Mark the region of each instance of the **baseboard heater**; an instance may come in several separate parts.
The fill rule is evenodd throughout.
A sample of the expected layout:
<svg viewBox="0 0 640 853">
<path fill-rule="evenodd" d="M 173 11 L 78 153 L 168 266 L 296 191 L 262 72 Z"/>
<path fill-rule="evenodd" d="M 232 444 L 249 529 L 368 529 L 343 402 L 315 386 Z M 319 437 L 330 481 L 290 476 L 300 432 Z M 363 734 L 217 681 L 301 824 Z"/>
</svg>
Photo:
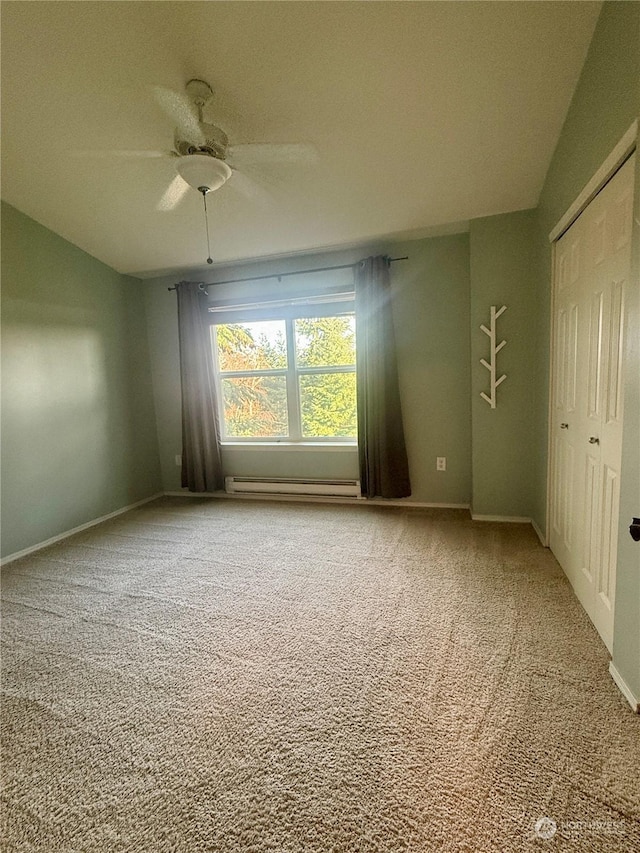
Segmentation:
<svg viewBox="0 0 640 853">
<path fill-rule="evenodd" d="M 293 479 L 277 478 L 256 478 L 227 476 L 225 480 L 225 489 L 227 493 L 248 493 L 263 494 L 353 497 L 357 498 L 361 497 L 360 482 L 356 480 Z"/>
</svg>

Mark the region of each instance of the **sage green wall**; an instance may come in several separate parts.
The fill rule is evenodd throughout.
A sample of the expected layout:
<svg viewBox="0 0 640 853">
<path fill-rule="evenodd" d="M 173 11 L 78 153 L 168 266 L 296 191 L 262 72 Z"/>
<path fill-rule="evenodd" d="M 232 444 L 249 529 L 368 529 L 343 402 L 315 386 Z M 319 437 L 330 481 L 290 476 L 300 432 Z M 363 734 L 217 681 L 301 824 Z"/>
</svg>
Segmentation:
<svg viewBox="0 0 640 853">
<path fill-rule="evenodd" d="M 541 193 L 538 212 L 539 313 L 541 317 L 537 364 L 538 449 L 536 459 L 535 498 L 533 516 L 542 529 L 546 526 L 546 491 L 548 430 L 547 415 L 549 360 L 551 253 L 548 234 L 640 113 L 640 2 L 605 2 L 602 9 L 579 81 Z M 640 333 L 639 254 L 640 248 L 640 187 L 636 183 L 633 241 L 634 268 L 627 304 L 627 362 L 622 470 L 615 626 L 613 652 L 614 663 L 636 696 L 640 696 L 640 547 L 629 538 L 628 525 L 632 516 L 640 514 L 640 406 L 638 340 Z"/>
<path fill-rule="evenodd" d="M 3 202 L 2 207 L 2 536 L 2 555 L 9 555 L 158 492 L 161 488 L 142 291 L 139 281 L 119 274 Z"/>
<path fill-rule="evenodd" d="M 532 352 L 536 345 L 537 311 L 535 296 L 535 211 L 530 210 L 474 220 L 470 226 L 471 301 L 471 319 L 472 501 L 473 514 L 531 518 L 533 498 L 535 430 L 535 399 L 532 390 Z M 497 356 L 497 377 L 506 374 L 506 379 L 497 390 L 497 404 L 494 410 L 480 395 L 481 390 L 489 394 L 489 372 L 480 362 L 481 357 L 489 361 L 489 339 L 480 329 L 480 324 L 490 327 L 490 309 L 493 304 L 497 309 L 506 304 L 507 309 L 497 321 L 498 343 L 504 339 L 507 343 Z"/>
<path fill-rule="evenodd" d="M 411 501 L 468 504 L 470 495 L 470 415 L 469 392 L 469 261 L 468 234 L 364 247 L 352 250 L 283 259 L 216 270 L 217 280 L 353 262 L 368 254 L 389 253 L 409 256 L 409 260 L 393 264 L 392 275 L 401 395 L 413 492 Z M 166 290 L 181 276 L 146 281 L 146 308 L 163 481 L 165 490 L 180 490 L 180 472 L 174 460 L 181 451 L 180 392 L 175 293 Z M 288 449 L 251 449 L 223 447 L 223 463 L 226 475 L 352 478 L 357 476 L 357 450 L 348 448 L 332 451 Z M 251 292 L 265 293 L 270 283 L 215 290 L 218 296 Z M 439 473 L 435 470 L 435 456 L 448 456 L 448 471 Z M 303 287 L 310 277 L 282 279 L 292 286 Z M 198 281 L 199 275 L 186 272 L 183 277 Z M 204 281 L 214 278 L 209 271 L 201 274 Z"/>
<path fill-rule="evenodd" d="M 393 250 L 396 254 L 409 256 L 409 260 L 395 265 L 393 273 L 396 292 L 394 307 L 398 363 L 407 449 L 409 457 L 413 499 L 419 501 L 469 504 L 471 492 L 471 441 L 469 311 L 470 306 L 469 233 L 398 244 Z M 447 472 L 436 472 L 436 456 L 446 456 Z"/>
<path fill-rule="evenodd" d="M 626 348 L 623 446 L 622 451 L 623 459 L 621 485 L 613 657 L 614 663 L 636 697 L 640 698 L 640 544 L 631 539 L 628 528 L 633 517 L 640 517 L 640 163 L 636 154 L 635 211 L 631 282 L 626 304 Z"/>
</svg>

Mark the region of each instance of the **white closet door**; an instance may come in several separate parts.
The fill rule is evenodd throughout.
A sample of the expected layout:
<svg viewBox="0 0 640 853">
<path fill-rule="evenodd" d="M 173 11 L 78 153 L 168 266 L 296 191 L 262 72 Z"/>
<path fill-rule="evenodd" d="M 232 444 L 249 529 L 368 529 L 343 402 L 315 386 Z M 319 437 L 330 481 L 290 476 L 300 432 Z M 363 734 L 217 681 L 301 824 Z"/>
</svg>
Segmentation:
<svg viewBox="0 0 640 853">
<path fill-rule="evenodd" d="M 635 155 L 627 161 L 556 244 L 554 314 L 555 332 L 552 423 L 552 480 L 550 546 L 570 579 L 577 595 L 608 648 L 612 647 L 622 427 L 622 365 L 625 291 L 629 285 L 633 192 Z"/>
<path fill-rule="evenodd" d="M 584 322 L 583 318 L 584 306 L 580 304 L 581 280 L 585 272 L 585 234 L 581 217 L 558 243 L 556 251 L 555 297 L 554 388 L 554 401 L 552 423 L 554 473 L 550 537 L 551 547 L 574 586 L 578 571 L 577 544 L 580 539 L 580 515 L 576 497 L 584 490 L 582 479 L 585 473 L 578 461 L 581 446 L 577 429 L 577 412 L 584 407 L 584 385 L 580 381 L 580 366 L 584 360 L 584 341 L 578 336 Z"/>
</svg>

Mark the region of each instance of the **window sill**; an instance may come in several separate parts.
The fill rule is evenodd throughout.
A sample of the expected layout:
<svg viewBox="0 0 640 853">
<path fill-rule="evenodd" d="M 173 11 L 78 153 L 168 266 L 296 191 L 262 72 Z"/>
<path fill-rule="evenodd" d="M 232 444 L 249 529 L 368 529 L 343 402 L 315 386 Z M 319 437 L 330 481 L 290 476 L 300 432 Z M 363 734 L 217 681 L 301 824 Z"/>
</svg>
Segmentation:
<svg viewBox="0 0 640 853">
<path fill-rule="evenodd" d="M 224 441 L 220 443 L 223 449 L 257 451 L 263 450 L 300 451 L 306 451 L 357 452 L 358 447 L 357 442 L 290 442 L 286 441 L 274 442 L 240 442 Z"/>
</svg>

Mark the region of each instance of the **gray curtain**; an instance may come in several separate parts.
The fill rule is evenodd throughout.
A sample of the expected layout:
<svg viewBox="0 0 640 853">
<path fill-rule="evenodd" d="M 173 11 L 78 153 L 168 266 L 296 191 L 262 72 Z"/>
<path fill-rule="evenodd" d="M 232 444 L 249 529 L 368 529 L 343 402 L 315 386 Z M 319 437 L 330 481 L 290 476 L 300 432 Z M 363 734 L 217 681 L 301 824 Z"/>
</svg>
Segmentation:
<svg viewBox="0 0 640 853">
<path fill-rule="evenodd" d="M 402 498 L 411 494 L 400 401 L 391 300 L 389 261 L 385 256 L 366 258 L 355 267 L 355 279 L 358 437 L 361 489 L 365 497 Z"/>
<path fill-rule="evenodd" d="M 193 492 L 211 492 L 224 488 L 219 437 L 218 415 L 216 406 L 213 361 L 209 326 L 206 315 L 207 297 L 196 282 L 181 282 L 175 286 L 177 292 L 182 410 L 182 486 Z"/>
</svg>

